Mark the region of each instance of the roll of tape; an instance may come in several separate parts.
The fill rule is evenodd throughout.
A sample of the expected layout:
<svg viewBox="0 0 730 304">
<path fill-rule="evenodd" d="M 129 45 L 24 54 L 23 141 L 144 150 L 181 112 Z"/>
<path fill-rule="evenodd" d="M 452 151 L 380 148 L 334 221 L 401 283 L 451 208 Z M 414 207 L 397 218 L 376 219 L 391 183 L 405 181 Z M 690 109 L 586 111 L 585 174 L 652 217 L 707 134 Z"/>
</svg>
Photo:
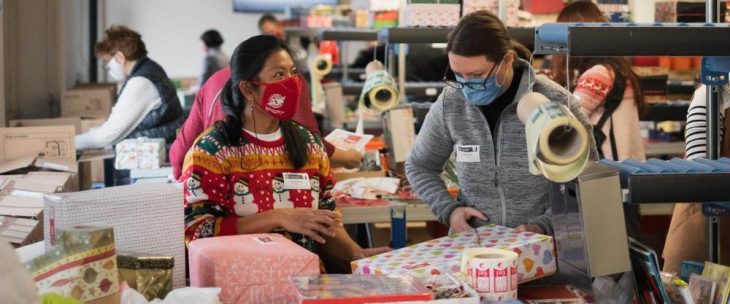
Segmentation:
<svg viewBox="0 0 730 304">
<path fill-rule="evenodd" d="M 366 66 L 366 70 L 367 78 L 359 99 L 358 106 L 359 116 L 358 127 L 355 133 L 363 133 L 362 126 L 363 112 L 366 107 L 380 112 L 384 112 L 389 110 L 397 105 L 399 101 L 399 93 L 394 78 L 383 69 L 383 65 L 378 61 L 373 61 Z"/>
<path fill-rule="evenodd" d="M 333 64 L 332 61 L 332 56 L 329 54 L 319 54 L 312 59 L 309 65 L 311 89 L 311 97 L 312 109 L 314 113 L 322 114 L 326 113 L 326 105 L 324 89 L 321 82 L 322 78 L 331 72 Z"/>
<path fill-rule="evenodd" d="M 575 118 L 568 108 L 561 103 L 549 101 L 545 96 L 535 92 L 527 94 L 521 99 L 517 110 L 519 118 L 525 123 L 526 137 L 530 172 L 536 175 L 541 174 L 551 181 L 558 182 L 567 182 L 578 176 L 584 169 L 589 159 L 588 132 L 581 122 Z"/>
<path fill-rule="evenodd" d="M 467 278 L 468 283 L 480 296 L 480 302 L 500 301 L 516 299 L 517 295 L 517 262 L 518 254 L 512 251 L 492 248 L 468 248 L 463 251 L 462 260 L 461 271 Z"/>
</svg>

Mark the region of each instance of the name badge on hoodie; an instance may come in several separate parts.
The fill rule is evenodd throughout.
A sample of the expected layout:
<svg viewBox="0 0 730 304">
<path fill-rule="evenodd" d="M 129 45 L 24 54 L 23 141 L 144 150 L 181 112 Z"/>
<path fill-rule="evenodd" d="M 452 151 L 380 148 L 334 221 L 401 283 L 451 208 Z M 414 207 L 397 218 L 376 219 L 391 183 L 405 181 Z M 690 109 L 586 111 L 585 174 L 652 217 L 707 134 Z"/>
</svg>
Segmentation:
<svg viewBox="0 0 730 304">
<path fill-rule="evenodd" d="M 456 162 L 480 162 L 480 145 L 456 145 Z"/>
</svg>

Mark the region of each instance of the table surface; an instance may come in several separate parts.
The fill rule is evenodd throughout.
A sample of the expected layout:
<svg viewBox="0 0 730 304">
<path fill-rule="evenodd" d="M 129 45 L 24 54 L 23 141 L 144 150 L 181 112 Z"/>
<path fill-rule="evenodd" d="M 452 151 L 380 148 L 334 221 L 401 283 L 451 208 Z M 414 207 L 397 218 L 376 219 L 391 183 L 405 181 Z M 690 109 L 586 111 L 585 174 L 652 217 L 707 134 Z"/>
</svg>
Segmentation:
<svg viewBox="0 0 730 304">
<path fill-rule="evenodd" d="M 343 223 L 348 224 L 371 223 L 390 222 L 390 207 L 387 205 L 374 205 L 369 206 L 344 206 L 339 208 L 342 213 Z M 425 203 L 418 201 L 407 201 L 406 216 L 407 221 L 436 221 L 437 219 L 433 214 L 430 209 Z"/>
</svg>

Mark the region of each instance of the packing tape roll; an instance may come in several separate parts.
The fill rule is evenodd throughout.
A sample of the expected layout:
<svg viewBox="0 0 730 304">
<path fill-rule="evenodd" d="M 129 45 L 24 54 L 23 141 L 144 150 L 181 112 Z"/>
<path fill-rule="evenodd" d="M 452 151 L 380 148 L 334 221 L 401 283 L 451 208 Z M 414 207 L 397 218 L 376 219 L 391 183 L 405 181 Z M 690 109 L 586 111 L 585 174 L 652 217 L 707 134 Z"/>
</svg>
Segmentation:
<svg viewBox="0 0 730 304">
<path fill-rule="evenodd" d="M 320 54 L 310 61 L 309 68 L 310 72 L 311 94 L 312 109 L 314 113 L 322 114 L 326 113 L 326 105 L 324 89 L 321 82 L 322 78 L 331 72 L 333 64 L 331 54 Z"/>
<path fill-rule="evenodd" d="M 566 182 L 575 178 L 583 171 L 589 159 L 588 132 L 581 122 L 575 117 L 565 105 L 557 102 L 552 102 L 541 94 L 532 92 L 525 95 L 518 104 L 518 116 L 525 124 L 529 166 L 530 172 L 536 175 L 541 174 L 551 181 L 558 182 Z"/>
<path fill-rule="evenodd" d="M 461 268 L 461 272 L 467 277 L 467 282 L 480 296 L 480 302 L 500 301 L 516 299 L 517 295 L 517 262 L 518 254 L 509 250 L 479 247 L 481 248 L 468 248 L 463 251 Z"/>
<path fill-rule="evenodd" d="M 366 67 L 367 78 L 360 96 L 358 104 L 359 117 L 358 126 L 356 133 L 362 133 L 362 128 L 363 112 L 366 107 L 380 112 L 384 112 L 389 110 L 397 105 L 399 101 L 399 92 L 394 79 L 388 72 L 383 69 L 383 65 L 378 61 L 372 61 Z"/>
<path fill-rule="evenodd" d="M 107 297 L 114 297 L 120 289 L 113 230 L 111 227 L 99 226 L 71 226 L 59 229 L 55 249 L 29 262 L 26 266 L 33 276 L 40 294 L 52 292 L 78 299 L 86 302 Z"/>
</svg>

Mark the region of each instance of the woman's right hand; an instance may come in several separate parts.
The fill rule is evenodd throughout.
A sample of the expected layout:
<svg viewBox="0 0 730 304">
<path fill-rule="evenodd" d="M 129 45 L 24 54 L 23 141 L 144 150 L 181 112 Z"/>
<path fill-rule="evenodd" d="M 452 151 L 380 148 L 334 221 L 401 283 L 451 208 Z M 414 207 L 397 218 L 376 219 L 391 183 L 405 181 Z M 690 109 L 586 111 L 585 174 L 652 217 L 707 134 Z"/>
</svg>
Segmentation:
<svg viewBox="0 0 730 304">
<path fill-rule="evenodd" d="M 279 213 L 280 217 L 279 223 L 282 228 L 289 232 L 302 234 L 321 244 L 325 244 L 325 237 L 334 237 L 336 233 L 335 229 L 343 227 L 343 224 L 339 220 L 341 216 L 337 213 L 329 210 L 317 210 L 306 208 L 288 208 L 284 209 L 274 209 Z"/>
<path fill-rule="evenodd" d="M 478 210 L 474 208 L 468 207 L 458 207 L 453 210 L 450 216 L 449 221 L 450 230 L 452 233 L 456 233 L 474 229 L 467 223 L 472 217 L 476 217 L 484 221 L 488 221 L 488 217 L 485 214 Z"/>
</svg>

